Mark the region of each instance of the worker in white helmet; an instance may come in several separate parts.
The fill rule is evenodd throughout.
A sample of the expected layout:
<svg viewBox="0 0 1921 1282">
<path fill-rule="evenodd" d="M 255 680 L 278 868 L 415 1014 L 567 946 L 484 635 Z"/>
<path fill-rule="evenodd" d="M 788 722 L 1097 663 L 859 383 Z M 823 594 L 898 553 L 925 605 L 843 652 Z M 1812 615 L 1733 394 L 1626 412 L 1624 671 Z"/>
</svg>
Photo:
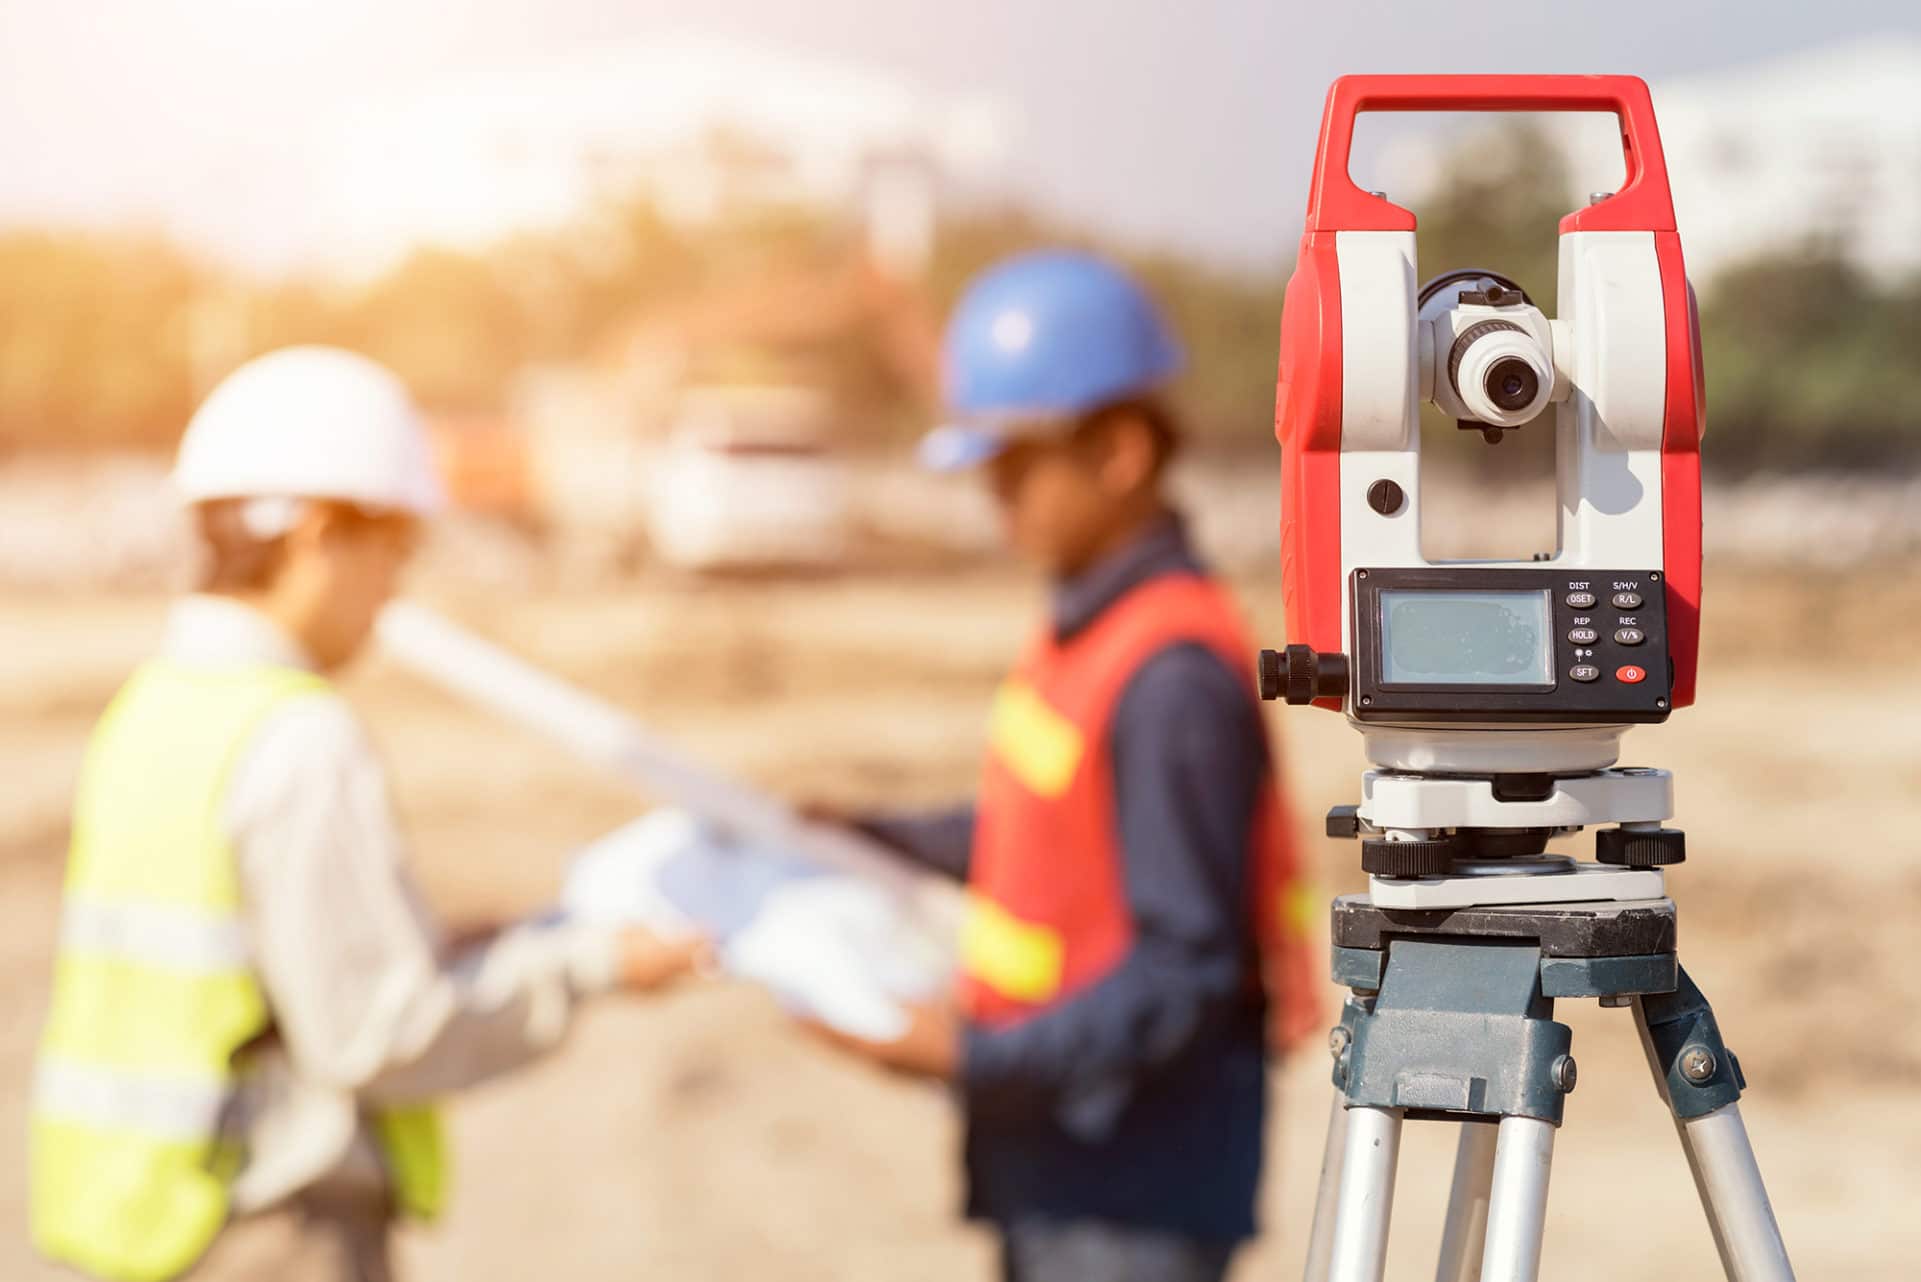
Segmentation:
<svg viewBox="0 0 1921 1282">
<path fill-rule="evenodd" d="M 434 1100 L 519 1066 L 555 1047 L 584 998 L 610 989 L 653 990 L 694 966 L 701 946 L 624 929 L 558 924 L 515 926 L 450 956 L 407 871 L 381 768 L 360 725 L 325 676 L 359 652 L 413 547 L 420 522 L 442 502 L 421 422 L 397 378 L 348 351 L 305 346 L 272 353 L 239 369 L 214 392 L 188 426 L 175 473 L 204 553 L 199 590 L 175 604 L 159 654 L 133 674 L 95 730 L 78 787 L 53 997 L 38 1061 L 31 1114 L 32 1235 L 41 1252 L 90 1276 L 122 1282 L 273 1277 L 278 1282 L 388 1279 L 390 1227 L 398 1216 L 432 1218 L 444 1199 L 448 1172 Z"/>
</svg>

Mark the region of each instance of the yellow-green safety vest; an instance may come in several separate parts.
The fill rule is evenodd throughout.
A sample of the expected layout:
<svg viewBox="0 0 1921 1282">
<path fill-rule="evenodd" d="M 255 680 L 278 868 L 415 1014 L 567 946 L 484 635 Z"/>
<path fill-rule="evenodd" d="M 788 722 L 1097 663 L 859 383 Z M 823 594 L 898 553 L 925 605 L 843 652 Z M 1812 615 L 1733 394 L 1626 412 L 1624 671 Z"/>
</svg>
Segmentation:
<svg viewBox="0 0 1921 1282">
<path fill-rule="evenodd" d="M 30 1124 L 31 1232 L 41 1253 L 113 1282 L 163 1282 L 188 1270 L 206 1250 L 229 1217 L 228 1185 L 243 1156 L 221 1123 L 245 1066 L 235 1055 L 269 1028 L 272 1014 L 249 959 L 237 863 L 223 820 L 231 769 L 257 727 L 287 701 L 327 693 L 330 686 L 314 673 L 275 665 L 197 666 L 154 660 L 138 670 L 113 701 L 89 744 L 77 794 L 51 1005 L 36 1070 Z M 374 1119 L 401 1212 L 430 1219 L 444 1200 L 446 1165 L 439 1117 L 431 1105 L 387 1111 Z"/>
</svg>

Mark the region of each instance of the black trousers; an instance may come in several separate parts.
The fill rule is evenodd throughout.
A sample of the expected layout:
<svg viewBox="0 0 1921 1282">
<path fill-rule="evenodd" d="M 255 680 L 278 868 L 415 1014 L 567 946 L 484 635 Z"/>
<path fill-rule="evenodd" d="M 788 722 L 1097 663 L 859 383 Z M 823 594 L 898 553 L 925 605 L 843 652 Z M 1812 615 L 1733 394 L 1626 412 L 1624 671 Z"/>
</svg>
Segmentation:
<svg viewBox="0 0 1921 1282">
<path fill-rule="evenodd" d="M 1141 1228 L 1095 1220 L 1062 1221 L 1035 1219 L 999 1224 L 1002 1241 L 1002 1276 L 1005 1282 L 1223 1282 L 1238 1242 L 1191 1238 L 1163 1230 Z"/>
</svg>

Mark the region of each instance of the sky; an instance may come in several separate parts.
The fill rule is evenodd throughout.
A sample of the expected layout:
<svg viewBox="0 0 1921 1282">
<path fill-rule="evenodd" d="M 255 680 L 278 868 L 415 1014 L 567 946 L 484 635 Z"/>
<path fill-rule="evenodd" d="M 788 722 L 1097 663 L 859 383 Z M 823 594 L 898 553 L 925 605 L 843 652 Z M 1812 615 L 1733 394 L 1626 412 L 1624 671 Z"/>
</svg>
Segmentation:
<svg viewBox="0 0 1921 1282">
<path fill-rule="evenodd" d="M 1256 0 L 700 0 L 296 0 L 0 0 L 0 221 L 164 226 L 216 241 L 260 214 L 232 196 L 248 173 L 286 162 L 287 140 L 335 114 L 447 77 L 480 75 L 613 42 L 689 31 L 891 71 L 940 95 L 988 94 L 1007 103 L 1018 123 L 1001 168 L 1010 193 L 1043 209 L 1136 244 L 1178 247 L 1233 264 L 1273 264 L 1292 256 L 1323 93 L 1332 76 L 1355 71 L 1632 71 L 1656 82 L 1883 33 L 1921 33 L 1921 7 L 1910 0 L 1745 0 L 1407 4 L 1329 0 L 1317 6 Z"/>
</svg>

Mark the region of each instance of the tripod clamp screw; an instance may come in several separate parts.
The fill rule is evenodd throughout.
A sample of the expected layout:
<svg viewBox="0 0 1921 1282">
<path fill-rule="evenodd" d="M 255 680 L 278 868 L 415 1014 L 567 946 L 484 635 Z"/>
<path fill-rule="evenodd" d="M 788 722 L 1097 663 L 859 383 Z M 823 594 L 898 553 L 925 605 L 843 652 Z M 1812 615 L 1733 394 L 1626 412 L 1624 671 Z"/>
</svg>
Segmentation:
<svg viewBox="0 0 1921 1282">
<path fill-rule="evenodd" d="M 1333 1079 L 1336 1085 L 1345 1088 L 1349 1078 L 1351 1061 L 1352 1034 L 1346 1024 L 1334 1026 L 1328 1037 L 1329 1051 L 1334 1062 Z"/>
<path fill-rule="evenodd" d="M 1575 1088 L 1578 1078 L 1578 1068 L 1575 1060 L 1571 1055 L 1563 1054 L 1556 1057 L 1550 1067 L 1550 1077 L 1555 1087 L 1563 1093 L 1571 1093 Z"/>
<path fill-rule="evenodd" d="M 1685 1048 L 1680 1057 L 1680 1069 L 1683 1076 L 1689 1081 L 1697 1085 L 1704 1084 L 1713 1078 L 1718 1066 L 1715 1055 L 1706 1048 L 1698 1045 Z"/>
<path fill-rule="evenodd" d="M 1364 827 L 1358 813 L 1358 805 L 1349 804 L 1334 806 L 1328 811 L 1325 820 L 1325 835 L 1331 839 L 1351 839 L 1359 837 Z"/>
</svg>

